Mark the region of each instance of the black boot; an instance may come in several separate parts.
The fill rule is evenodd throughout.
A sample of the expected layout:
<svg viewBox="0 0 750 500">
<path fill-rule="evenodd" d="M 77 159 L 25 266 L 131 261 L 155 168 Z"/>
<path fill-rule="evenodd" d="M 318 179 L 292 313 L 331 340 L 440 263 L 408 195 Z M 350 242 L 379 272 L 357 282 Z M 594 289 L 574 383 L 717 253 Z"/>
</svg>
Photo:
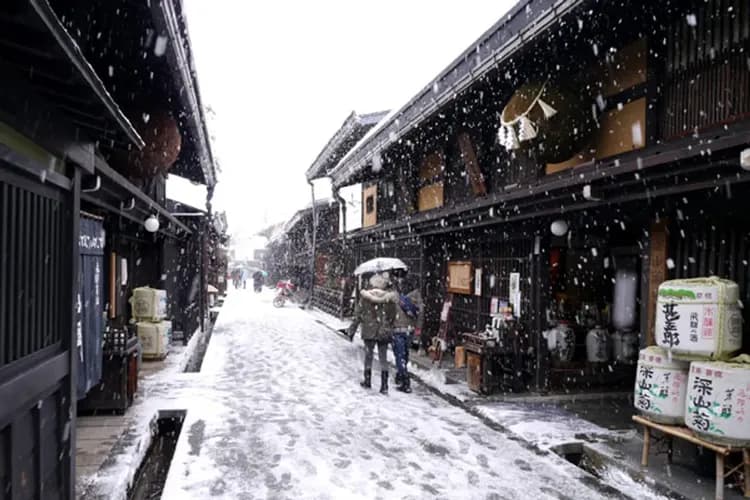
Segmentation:
<svg viewBox="0 0 750 500">
<path fill-rule="evenodd" d="M 397 391 L 398 390 L 405 393 L 411 393 L 412 391 L 410 387 L 410 379 L 408 373 L 402 378 L 402 383 L 397 387 Z"/>
<path fill-rule="evenodd" d="M 380 393 L 383 394 L 388 394 L 388 371 L 382 371 L 381 374 L 381 384 Z"/>
<path fill-rule="evenodd" d="M 401 385 L 403 383 L 403 379 L 399 372 L 395 375 L 394 382 L 397 387 Z"/>
<path fill-rule="evenodd" d="M 360 382 L 360 384 L 363 388 L 370 389 L 371 387 L 371 370 L 369 369 L 365 369 L 364 372 L 364 381 Z"/>
</svg>

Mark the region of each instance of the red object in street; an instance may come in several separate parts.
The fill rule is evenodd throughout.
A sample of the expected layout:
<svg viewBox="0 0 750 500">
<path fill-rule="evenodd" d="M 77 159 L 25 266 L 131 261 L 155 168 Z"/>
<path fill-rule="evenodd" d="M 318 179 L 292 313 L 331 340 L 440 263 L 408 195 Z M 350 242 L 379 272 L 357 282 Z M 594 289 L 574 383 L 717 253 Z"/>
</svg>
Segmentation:
<svg viewBox="0 0 750 500">
<path fill-rule="evenodd" d="M 287 280 L 282 280 L 277 282 L 276 288 L 278 289 L 282 289 L 292 291 L 295 287 L 293 283 L 291 281 Z"/>
</svg>

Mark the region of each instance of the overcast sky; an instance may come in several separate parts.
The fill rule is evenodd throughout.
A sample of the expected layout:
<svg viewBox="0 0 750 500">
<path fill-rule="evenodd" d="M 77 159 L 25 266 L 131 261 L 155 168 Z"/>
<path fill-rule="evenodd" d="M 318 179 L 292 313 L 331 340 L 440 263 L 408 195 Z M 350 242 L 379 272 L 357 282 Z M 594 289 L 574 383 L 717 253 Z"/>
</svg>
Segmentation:
<svg viewBox="0 0 750 500">
<path fill-rule="evenodd" d="M 214 150 L 222 168 L 214 201 L 215 208 L 228 212 L 231 233 L 252 233 L 270 224 L 284 219 L 310 202 L 310 190 L 303 174 L 352 110 L 363 114 L 402 106 L 513 6 L 513 0 L 381 0 L 374 2 L 343 0 L 278 0 L 259 2 L 243 0 L 184 0 L 203 104 L 215 110 L 215 118 L 209 120 L 210 133 L 215 137 Z"/>
</svg>

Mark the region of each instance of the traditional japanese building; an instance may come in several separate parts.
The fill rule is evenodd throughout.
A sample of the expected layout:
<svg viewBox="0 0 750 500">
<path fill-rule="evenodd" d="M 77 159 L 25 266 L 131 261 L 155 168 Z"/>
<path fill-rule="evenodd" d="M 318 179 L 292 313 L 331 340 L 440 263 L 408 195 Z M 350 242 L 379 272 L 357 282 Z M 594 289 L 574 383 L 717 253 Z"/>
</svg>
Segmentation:
<svg viewBox="0 0 750 500">
<path fill-rule="evenodd" d="M 0 97 L 0 402 L 0 495 L 4 498 L 75 498 L 76 404 L 107 376 L 102 357 L 110 338 L 103 333 L 125 327 L 131 317 L 128 299 L 135 286 L 164 287 L 172 270 L 162 256 L 168 242 L 189 240 L 193 230 L 167 207 L 165 193 L 166 172 L 206 185 L 209 201 L 216 179 L 185 28 L 179 0 L 149 3 L 111 2 L 81 6 L 76 1 L 15 1 L 0 6 L 0 65 L 3 69 Z"/>
<path fill-rule="evenodd" d="M 398 111 L 390 114 L 333 167 L 318 175 L 331 177 L 335 191 L 361 183 L 363 205 L 362 228 L 342 235 L 353 264 L 378 256 L 401 257 L 419 277 L 426 304 L 425 336 L 444 334 L 448 345 L 461 343 L 463 333 L 483 331 L 501 307 L 510 306 L 518 319 L 513 341 L 494 358 L 500 367 L 486 387 L 507 390 L 538 390 L 632 386 L 636 347 L 653 344 L 656 287 L 667 278 L 718 275 L 738 282 L 744 302 L 750 299 L 748 240 L 750 222 L 742 206 L 750 178 L 746 157 L 750 134 L 747 53 L 750 41 L 750 11 L 744 2 L 643 2 L 605 3 L 589 1 L 522 0 Z M 620 350 L 597 359 L 587 351 L 586 336 L 597 325 Z M 563 355 L 553 329 L 564 323 L 574 334 Z"/>
</svg>

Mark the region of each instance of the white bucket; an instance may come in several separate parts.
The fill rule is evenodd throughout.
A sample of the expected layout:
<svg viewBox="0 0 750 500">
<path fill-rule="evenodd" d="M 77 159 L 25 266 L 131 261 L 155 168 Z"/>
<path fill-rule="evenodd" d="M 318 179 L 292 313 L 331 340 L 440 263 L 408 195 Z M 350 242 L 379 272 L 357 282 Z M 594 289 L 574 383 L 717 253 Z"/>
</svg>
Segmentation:
<svg viewBox="0 0 750 500">
<path fill-rule="evenodd" d="M 693 362 L 691 366 L 685 412 L 686 425 L 707 440 L 720 444 L 742 447 L 750 446 L 750 365 L 739 363 L 713 362 Z"/>
<path fill-rule="evenodd" d="M 739 289 L 736 283 L 715 277 L 664 281 L 659 287 L 656 314 L 655 334 L 658 345 L 686 359 L 728 359 L 742 347 L 742 318 L 739 306 Z"/>
<path fill-rule="evenodd" d="M 684 422 L 685 403 L 689 366 L 688 362 L 669 358 L 668 353 L 660 348 L 652 346 L 640 351 L 635 385 L 634 402 L 636 408 L 649 419 L 659 423 L 670 424 L 680 424 Z"/>
</svg>

